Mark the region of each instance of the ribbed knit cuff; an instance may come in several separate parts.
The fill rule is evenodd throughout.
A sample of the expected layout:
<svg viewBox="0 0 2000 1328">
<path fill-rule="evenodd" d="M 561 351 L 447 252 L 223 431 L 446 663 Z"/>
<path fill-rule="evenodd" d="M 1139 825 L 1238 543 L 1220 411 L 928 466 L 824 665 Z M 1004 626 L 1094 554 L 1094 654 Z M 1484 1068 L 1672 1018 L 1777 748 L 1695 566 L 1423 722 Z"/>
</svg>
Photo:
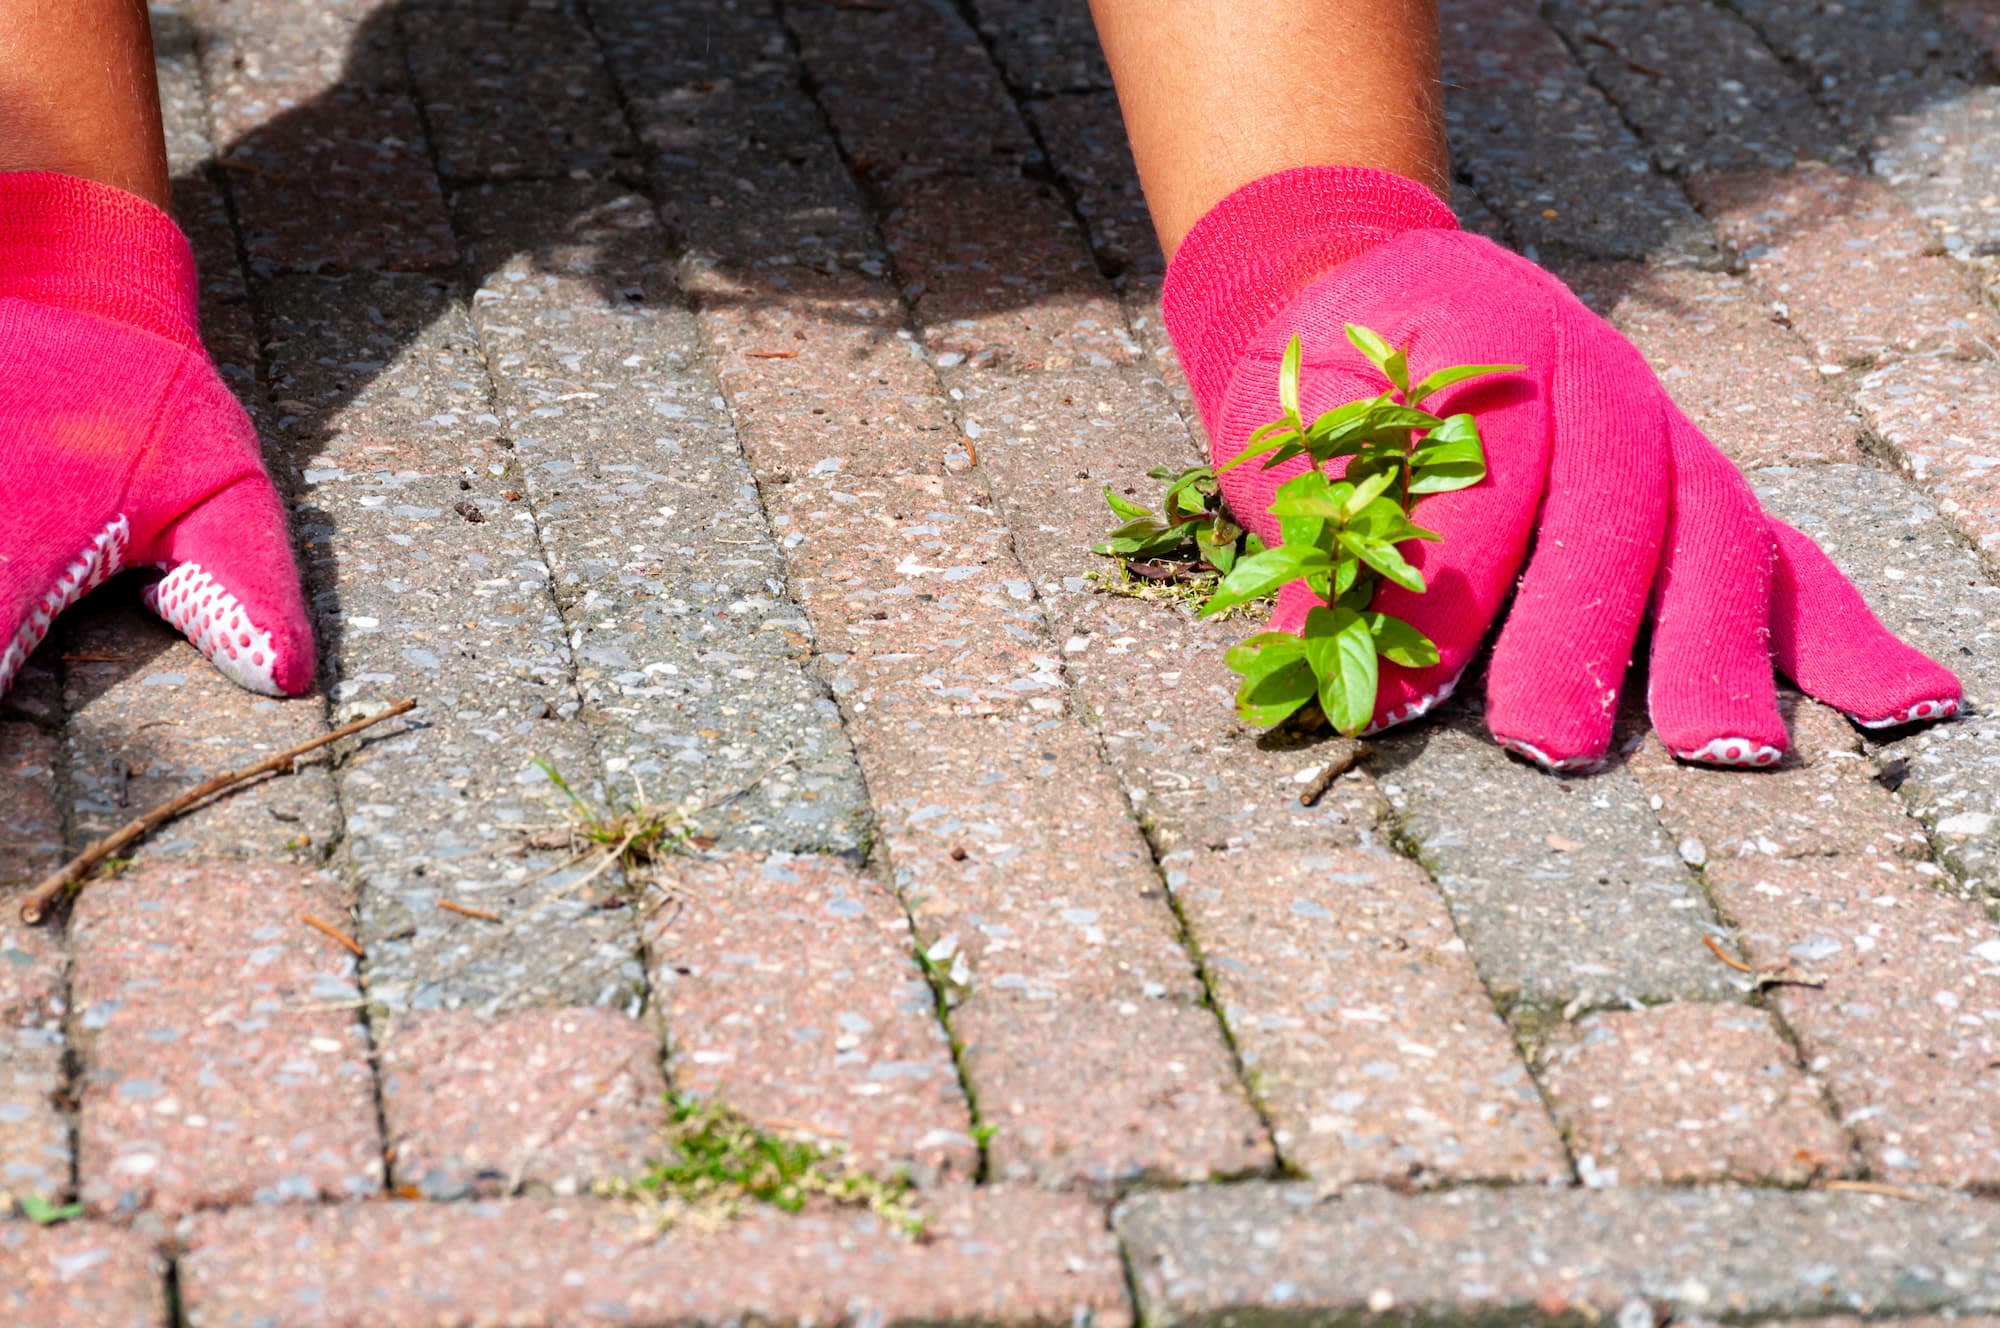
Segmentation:
<svg viewBox="0 0 2000 1328">
<path fill-rule="evenodd" d="M 140 197 L 95 181 L 47 172 L 0 173 L 0 297 L 14 297 L 102 317 L 200 349 L 195 257 L 186 238 L 168 214 Z"/>
<path fill-rule="evenodd" d="M 1422 185 L 1390 172 L 1354 166 L 1298 167 L 1260 178 L 1234 191 L 1203 216 L 1183 241 L 1164 275 L 1163 318 L 1204 419 L 1212 420 L 1234 368 L 1249 343 L 1281 307 L 1322 274 L 1397 235 L 1417 229 L 1457 229 L 1450 207 Z"/>
</svg>

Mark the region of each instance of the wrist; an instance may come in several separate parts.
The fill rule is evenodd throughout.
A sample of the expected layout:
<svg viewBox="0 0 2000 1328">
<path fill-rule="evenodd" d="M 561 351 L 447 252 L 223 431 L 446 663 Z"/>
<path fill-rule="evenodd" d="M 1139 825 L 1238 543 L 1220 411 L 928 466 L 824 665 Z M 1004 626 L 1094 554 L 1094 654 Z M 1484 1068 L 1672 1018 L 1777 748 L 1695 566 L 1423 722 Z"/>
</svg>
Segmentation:
<svg viewBox="0 0 2000 1328">
<path fill-rule="evenodd" d="M 1321 275 L 1401 234 L 1423 229 L 1457 229 L 1456 220 L 1442 198 L 1414 180 L 1383 170 L 1352 166 L 1313 166 L 1280 171 L 1242 186 L 1208 211 L 1188 233 L 1167 268 L 1162 297 L 1163 318 L 1204 418 L 1213 419 L 1231 373 L 1249 342 L 1283 306 Z"/>
<path fill-rule="evenodd" d="M 187 240 L 168 214 L 136 194 L 81 177 L 38 171 L 0 173 L 0 298 L 12 297 L 106 318 L 200 349 L 195 260 Z"/>
</svg>

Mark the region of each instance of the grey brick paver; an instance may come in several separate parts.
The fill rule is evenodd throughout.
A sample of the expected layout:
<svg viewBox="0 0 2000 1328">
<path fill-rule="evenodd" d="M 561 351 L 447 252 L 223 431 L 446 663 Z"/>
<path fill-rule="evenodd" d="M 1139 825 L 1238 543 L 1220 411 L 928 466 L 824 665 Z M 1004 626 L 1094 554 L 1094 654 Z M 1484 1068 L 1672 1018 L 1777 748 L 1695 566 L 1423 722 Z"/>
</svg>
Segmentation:
<svg viewBox="0 0 2000 1328">
<path fill-rule="evenodd" d="M 1859 460 L 1859 423 L 1800 341 L 1784 328 L 1785 306 L 1766 299 L 1740 278 L 1729 274 L 1625 264 L 1564 264 L 1557 270 L 1581 299 L 1637 345 L 1673 399 L 1714 444 L 1740 466 Z"/>
<path fill-rule="evenodd" d="M 415 1328 L 440 1322 L 541 1322 L 584 1325 L 670 1322 L 697 1325 L 865 1321 L 890 1325 L 960 1323 L 1127 1328 L 1131 1321 L 1117 1249 L 1099 1208 L 1071 1197 L 997 1187 L 924 1196 L 930 1238 L 910 1242 L 870 1215 L 841 1211 L 788 1216 L 768 1209 L 714 1232 L 688 1225 L 664 1234 L 642 1216 L 599 1202 L 349 1205 L 308 1210 L 245 1210 L 199 1217 L 184 1227 L 179 1284 L 190 1328 L 253 1328 L 282 1305 L 287 1325 Z"/>
<path fill-rule="evenodd" d="M 1584 779 L 1552 779 L 1512 759 L 1492 742 L 1477 714 L 1461 708 L 1435 726 L 1384 735 L 1376 741 L 1378 777 L 1420 859 L 1438 881 L 1486 983 L 1498 1000 L 1543 1011 L 1570 1006 L 1722 996 L 1729 990 L 1725 975 L 1702 944 L 1714 918 L 1673 845 L 1654 820 L 1643 791 L 1627 772 L 1616 766 Z"/>
<path fill-rule="evenodd" d="M 1036 96 L 1109 90 L 1110 76 L 1091 21 L 1087 0 L 978 0 L 971 6 L 981 36 L 991 44 L 999 66 L 1014 89 Z"/>
<path fill-rule="evenodd" d="M 858 769 L 825 685 L 804 672 L 810 628 L 785 586 L 785 566 L 703 355 L 693 318 L 682 308 L 657 256 L 665 243 L 643 197 L 591 190 L 579 216 L 577 185 L 519 184 L 484 188 L 458 200 L 471 252 L 488 274 L 472 298 L 472 313 L 568 631 L 583 714 L 614 787 L 635 786 L 660 807 L 692 806 L 701 831 L 726 845 L 857 853 L 867 834 L 867 812 Z"/>
<path fill-rule="evenodd" d="M 979 453 L 979 429 L 965 429 L 962 463 L 946 430 L 917 427 L 915 473 L 880 475 L 889 459 L 873 436 L 889 430 L 894 448 L 912 424 L 942 423 L 946 395 L 907 366 L 870 386 L 830 356 L 805 363 L 748 357 L 723 375 L 820 648 L 827 656 L 882 826 L 896 886 L 927 949 L 962 946 L 973 987 L 951 1015 L 998 1176 L 1116 1185 L 1141 1176 L 1233 1174 L 1269 1164 L 1268 1148 L 1195 979 L 1142 841 L 1121 808 L 1087 733 L 1063 716 L 1054 646 L 1033 604 L 1034 587 L 972 482 L 939 477 Z M 800 10 L 808 59 L 861 174 L 876 185 L 918 191 L 886 224 L 889 246 L 919 314 L 914 343 L 881 326 L 883 355 L 907 357 L 918 350 L 936 366 L 1048 361 L 1119 345 L 1120 316 L 1047 186 L 1029 211 L 1007 220 L 1005 243 L 1040 254 L 1055 287 L 1086 286 L 1046 316 L 1020 306 L 1044 287 L 1016 291 L 1014 273 L 1039 270 L 1016 255 L 1004 274 L 986 272 L 981 242 L 937 209 L 967 195 L 928 164 L 939 151 L 960 153 L 990 184 L 1035 151 L 973 34 L 941 10 L 901 14 L 939 43 L 925 48 L 882 23 L 878 11 Z M 725 346 L 744 346 L 742 317 L 729 311 L 793 279 L 794 264 L 818 250 L 842 275 L 843 298 L 876 301 L 895 294 L 876 240 L 854 224 L 853 184 L 821 171 L 833 158 L 823 139 L 800 144 L 801 164 L 764 164 L 742 178 L 781 197 L 817 184 L 796 215 L 816 222 L 814 243 L 796 232 L 716 238 L 689 278 L 701 319 Z M 724 24 L 722 58 L 749 65 L 741 98 L 703 100 L 714 117 L 700 137 L 726 144 L 801 120 L 797 84 L 773 81 L 766 36 Z M 611 48 L 622 86 L 639 108 L 670 96 L 660 82 L 706 37 L 611 6 Z M 799 477 L 796 463 L 755 438 L 782 385 L 826 384 L 827 452 Z M 978 78 L 944 78 L 934 84 L 961 118 L 904 82 L 937 61 Z M 679 157 L 663 152 L 653 169 L 670 186 Z M 1007 723 L 977 717 L 980 709 L 1021 711 Z M 885 495 L 881 524 L 861 496 Z M 1095 320 L 1085 329 L 1070 312 L 1082 305 Z"/>
<path fill-rule="evenodd" d="M 200 46 L 216 142 L 243 229 L 245 249 L 260 275 L 278 271 L 337 271 L 361 268 L 420 270 L 449 268 L 457 257 L 420 117 L 409 93 L 403 52 L 394 29 L 395 7 L 383 0 L 195 0 L 191 13 L 202 34 Z"/>
<path fill-rule="evenodd" d="M 1531 0 L 1451 0 L 1440 11 L 1445 75 L 1453 93 L 1445 105 L 1452 157 L 1486 203 L 1504 218 L 1513 234 L 1531 253 L 1567 251 L 1585 257 L 1632 260 L 1652 257 L 1681 262 L 1715 263 L 1714 238 L 1671 182 L 1651 172 L 1644 152 L 1613 108 L 1570 59 L 1560 41 L 1544 26 Z"/>
<path fill-rule="evenodd" d="M 1955 539 L 1932 503 L 1893 475 L 1852 466 L 1760 469 L 1750 476 L 1762 502 L 1816 540 L 1855 583 L 1884 623 L 1955 670 L 1966 688 L 1969 714 L 1951 722 L 1906 733 L 1886 732 L 1874 750 L 1899 798 L 1932 831 L 1934 847 L 1944 865 L 1969 889 L 1991 892 L 1993 854 L 2000 841 L 2000 807 L 1994 772 L 2000 761 L 2000 729 L 1988 715 L 2000 694 L 1993 644 L 2000 593 L 1985 576 L 1979 558 Z"/>
<path fill-rule="evenodd" d="M 2000 933 L 1980 905 L 1938 892 L 1936 878 L 1912 864 L 1835 857 L 1785 861 L 1757 856 L 1716 861 L 1706 873 L 1721 910 L 1740 928 L 1747 960 L 1760 968 L 1785 967 L 1825 987 L 1781 987 L 1772 993 L 1774 1007 L 1795 1031 L 1808 1063 L 1823 1075 L 1874 1172 L 1897 1183 L 1989 1187 L 2000 1172 L 2000 1134 L 1991 1113 L 2000 1040 L 1989 1021 L 2000 1001 Z"/>
<path fill-rule="evenodd" d="M 1852 153 L 1796 76 L 1745 21 L 1727 7 L 1700 0 L 1556 0 L 1544 11 L 1598 86 L 1608 91 L 1622 117 L 1639 125 L 1654 159 L 1667 171 L 1700 175 L 1789 167 L 1802 157 L 1829 160 L 1851 159 Z"/>
<path fill-rule="evenodd" d="M 415 723 L 374 740 L 339 773 L 347 852 L 362 881 L 360 923 L 371 1001 L 400 1006 L 635 1003 L 642 982 L 630 920 L 570 890 L 582 870 L 561 870 L 562 857 L 529 847 L 523 831 L 562 823 L 562 803 L 535 761 L 547 761 L 597 806 L 607 802 L 579 710 L 569 647 L 531 512 L 504 494 L 524 483 L 492 403 L 474 332 L 447 289 L 424 277 L 359 275 L 338 280 L 297 276 L 272 283 L 265 296 L 272 324 L 271 379 L 283 446 L 302 477 L 299 531 L 337 717 L 367 712 L 398 695 L 414 694 L 424 706 Z M 512 925 L 495 935 L 436 907 L 440 897 L 504 912 Z"/>
<path fill-rule="evenodd" d="M 1989 360 L 1959 361 L 1927 357 L 1887 365 L 1864 376 L 1856 386 L 1856 396 L 1876 430 L 1893 450 L 1898 462 L 1981 552 L 1989 567 L 2000 566 L 2000 486 L 1989 423 L 1994 406 L 2000 403 L 2000 365 Z"/>
<path fill-rule="evenodd" d="M 1984 1200 L 1937 1197 L 1914 1202 L 1866 1194 L 1804 1194 L 1765 1189 L 1461 1190 L 1447 1195 L 1407 1197 L 1371 1188 L 1320 1201 L 1308 1185 L 1249 1185 L 1141 1196 L 1121 1206 L 1115 1221 L 1131 1259 L 1141 1315 L 1148 1324 L 1207 1324 L 1250 1319 L 1277 1324 L 1396 1312 L 1416 1317 L 1524 1315 L 1610 1317 L 1636 1302 L 1648 1313 L 1747 1319 L 1840 1312 L 1880 1315 L 1956 1309 L 1988 1312 L 2000 1303 L 2000 1264 L 1994 1253 L 2000 1210 Z"/>
<path fill-rule="evenodd" d="M 493 7 L 426 4 L 403 3 L 396 15 L 409 54 L 410 72 L 442 174 L 446 180 L 528 177 L 572 180 L 609 171 L 630 160 L 631 143 L 604 63 L 574 4 Z"/>
<path fill-rule="evenodd" d="M 273 755 L 324 732 L 324 700 L 316 696 L 284 701 L 249 694 L 223 678 L 185 639 L 134 601 L 91 606 L 71 628 L 65 675 L 71 840 L 77 849 L 202 781 Z M 338 834 L 339 818 L 329 772 L 323 761 L 300 765 L 297 774 L 255 785 L 176 820 L 145 841 L 143 854 L 321 859 Z"/>
</svg>

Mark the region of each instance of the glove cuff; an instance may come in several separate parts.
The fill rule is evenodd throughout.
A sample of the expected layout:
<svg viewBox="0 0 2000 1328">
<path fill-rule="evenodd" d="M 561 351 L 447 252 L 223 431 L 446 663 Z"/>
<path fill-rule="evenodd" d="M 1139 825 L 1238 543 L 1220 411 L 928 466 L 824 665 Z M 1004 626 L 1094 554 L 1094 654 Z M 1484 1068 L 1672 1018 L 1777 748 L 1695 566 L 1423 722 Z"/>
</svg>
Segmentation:
<svg viewBox="0 0 2000 1328">
<path fill-rule="evenodd" d="M 1321 274 L 1402 233 L 1422 229 L 1458 229 L 1450 208 L 1428 189 L 1407 178 L 1386 171 L 1352 166 L 1316 166 L 1287 169 L 1244 185 L 1215 205 L 1189 232 L 1166 270 L 1162 300 L 1164 321 L 1204 419 L 1213 419 L 1234 368 L 1251 340 L 1284 305 Z"/>
<path fill-rule="evenodd" d="M 167 213 L 134 194 L 88 179 L 47 172 L 0 173 L 0 298 L 11 297 L 102 317 L 200 351 L 196 264 L 189 242 Z"/>
</svg>

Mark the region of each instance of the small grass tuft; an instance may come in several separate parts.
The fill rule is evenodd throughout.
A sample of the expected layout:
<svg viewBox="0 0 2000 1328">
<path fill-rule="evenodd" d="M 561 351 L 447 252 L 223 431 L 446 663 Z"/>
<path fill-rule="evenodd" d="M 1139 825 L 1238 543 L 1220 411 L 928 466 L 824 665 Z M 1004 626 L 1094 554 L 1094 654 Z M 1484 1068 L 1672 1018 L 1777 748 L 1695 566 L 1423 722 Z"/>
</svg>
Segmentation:
<svg viewBox="0 0 2000 1328">
<path fill-rule="evenodd" d="M 746 1203 L 764 1203 L 795 1214 L 813 1199 L 868 1209 L 906 1237 L 917 1240 L 925 1233 L 925 1216 L 912 1203 L 909 1177 L 900 1173 L 887 1178 L 870 1175 L 843 1158 L 839 1151 L 805 1138 L 785 1138 L 763 1129 L 726 1105 L 684 1093 L 669 1096 L 670 1118 L 664 1140 L 666 1155 L 635 1179 L 598 1187 L 608 1197 L 637 1200 L 654 1209 L 663 1228 L 684 1221 L 700 1227 L 717 1227 L 737 1217 Z"/>
</svg>

